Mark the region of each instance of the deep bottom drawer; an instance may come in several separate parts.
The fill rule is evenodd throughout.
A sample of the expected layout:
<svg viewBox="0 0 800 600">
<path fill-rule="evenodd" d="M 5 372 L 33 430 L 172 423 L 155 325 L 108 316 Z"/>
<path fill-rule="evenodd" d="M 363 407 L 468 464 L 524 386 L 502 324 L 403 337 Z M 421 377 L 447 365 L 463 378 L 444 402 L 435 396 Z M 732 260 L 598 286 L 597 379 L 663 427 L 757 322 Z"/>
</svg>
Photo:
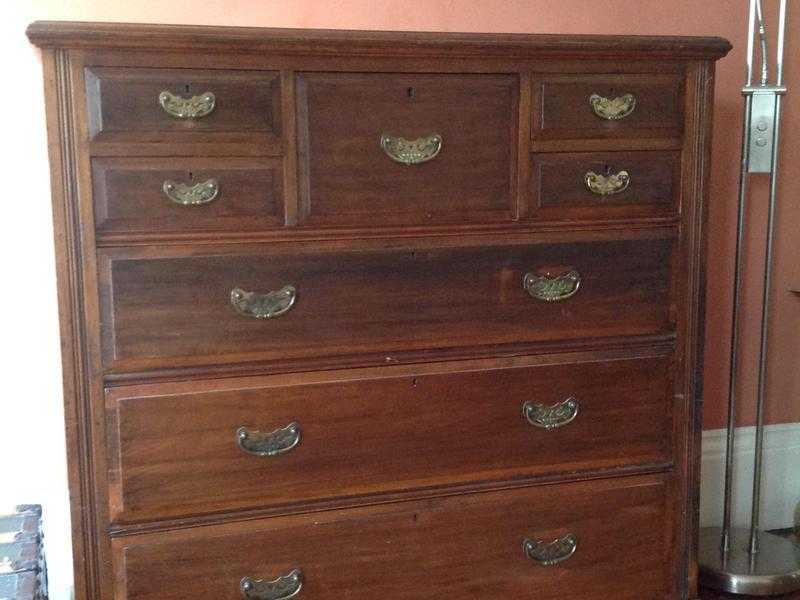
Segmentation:
<svg viewBox="0 0 800 600">
<path fill-rule="evenodd" d="M 352 599 L 376 600 L 469 599 L 512 599 L 651 600 L 668 598 L 673 559 L 669 551 L 670 521 L 667 480 L 653 476 L 518 489 L 315 514 L 194 528 L 165 534 L 142 534 L 113 540 L 118 586 L 116 598 L 133 600 L 287 598 L 300 587 L 297 599 L 331 600 Z M 258 595 L 258 580 L 270 581 L 297 571 L 297 578 L 285 577 L 281 594 Z M 245 576 L 254 581 L 251 593 L 243 593 L 241 588 Z"/>
</svg>

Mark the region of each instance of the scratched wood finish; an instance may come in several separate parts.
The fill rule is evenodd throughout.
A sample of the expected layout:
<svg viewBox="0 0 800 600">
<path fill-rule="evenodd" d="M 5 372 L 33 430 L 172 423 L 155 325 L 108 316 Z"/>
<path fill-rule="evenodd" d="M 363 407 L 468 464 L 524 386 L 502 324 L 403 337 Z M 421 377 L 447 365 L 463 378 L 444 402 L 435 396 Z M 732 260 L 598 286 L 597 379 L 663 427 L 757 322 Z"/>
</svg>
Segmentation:
<svg viewBox="0 0 800 600">
<path fill-rule="evenodd" d="M 124 537 L 114 541 L 116 577 L 128 600 L 167 600 L 185 598 L 232 600 L 241 598 L 239 583 L 242 577 L 272 579 L 299 567 L 305 580 L 300 596 L 322 600 L 390 598 L 401 600 L 420 600 L 432 597 L 558 599 L 569 597 L 596 600 L 636 600 L 671 597 L 666 565 L 669 545 L 663 527 L 653 526 L 670 520 L 666 499 L 669 482 L 659 478 L 636 478 L 625 480 L 547 486 L 399 504 L 379 508 L 327 512 L 314 515 L 254 521 L 164 535 Z M 523 539 L 551 541 L 570 532 L 578 538 L 578 548 L 571 558 L 550 568 L 533 563 L 523 552 Z"/>
<path fill-rule="evenodd" d="M 445 372 L 366 380 L 362 379 L 320 383 L 312 377 L 302 378 L 294 385 L 266 384 L 262 387 L 193 393 L 191 384 L 166 395 L 158 385 L 132 393 L 124 387 L 112 389 L 108 396 L 109 430 L 118 432 L 110 441 L 112 494 L 111 509 L 115 522 L 170 518 L 224 510 L 247 509 L 474 481 L 501 480 L 639 465 L 664 464 L 670 462 L 672 409 L 670 366 L 668 356 L 600 362 L 574 363 L 471 372 Z M 238 427 L 269 432 L 297 421 L 301 430 L 301 443 L 286 455 L 262 458 L 244 453 L 235 443 Z M 525 401 L 550 406 L 571 398 L 580 403 L 576 420 L 552 431 L 535 427 L 522 416 Z"/>
<path fill-rule="evenodd" d="M 166 159 L 130 158 L 95 158 L 92 162 L 93 195 L 95 200 L 95 222 L 99 232 L 179 232 L 188 231 L 249 230 L 282 226 L 284 222 L 284 209 L 281 161 L 276 159 L 234 159 L 180 158 Z M 164 182 L 170 181 L 191 186 L 204 183 L 211 179 L 216 180 L 218 192 L 216 198 L 207 204 L 188 206 L 177 204 L 163 191 Z"/>
<path fill-rule="evenodd" d="M 136 370 L 146 365 L 177 366 L 230 363 L 245 360 L 271 361 L 376 352 L 397 352 L 529 342 L 670 333 L 670 241 L 646 241 L 466 249 L 354 252 L 302 252 L 290 246 L 248 254 L 136 259 L 119 255 L 101 266 L 105 364 L 114 371 Z M 295 306 L 282 316 L 262 320 L 245 317 L 232 310 L 229 293 L 235 288 L 262 293 L 278 290 L 292 284 L 297 290 Z M 581 275 L 580 289 L 573 297 L 555 303 L 532 298 L 523 287 L 524 274 L 543 270 L 561 274 L 576 269 Z"/>
<path fill-rule="evenodd" d="M 310 74 L 298 75 L 298 96 L 301 136 L 301 176 L 308 179 L 307 197 L 301 199 L 301 223 L 311 225 L 368 224 L 372 225 L 511 220 L 513 212 L 511 188 L 518 87 L 517 77 L 506 75 L 382 74 Z M 396 162 L 379 146 L 383 134 L 413 140 L 434 134 L 441 136 L 441 150 L 435 158 L 422 164 L 407 165 Z"/>
<path fill-rule="evenodd" d="M 704 236 L 714 64 L 731 46 L 719 38 L 499 35 L 325 31 L 112 24 L 34 23 L 27 35 L 42 48 L 52 178 L 77 600 L 183 597 L 240 597 L 240 576 L 269 577 L 302 554 L 314 573 L 300 597 L 467 597 L 696 598 L 695 538 L 704 271 Z M 299 500 L 236 498 L 212 483 L 190 507 L 171 486 L 178 462 L 163 461 L 167 422 L 211 447 L 236 411 L 252 410 L 263 418 L 310 408 L 296 396 L 303 389 L 327 418 L 326 439 L 333 439 L 337 419 L 364 425 L 369 435 L 453 413 L 460 402 L 472 401 L 471 431 L 501 424 L 506 391 L 556 385 L 547 379 L 518 382 L 511 374 L 590 370 L 604 364 L 631 365 L 630 377 L 597 377 L 599 399 L 619 389 L 620 410 L 628 403 L 629 380 L 652 386 L 632 414 L 652 416 L 632 431 L 604 426 L 609 442 L 582 438 L 582 458 L 538 463 L 523 451 L 492 455 L 515 437 L 500 434 L 470 454 L 457 449 L 458 424 L 422 447 L 436 482 L 420 485 L 424 464 L 414 473 L 378 442 L 362 464 L 387 456 L 388 473 L 347 471 L 356 491 L 324 487 L 340 477 L 320 465 L 337 460 L 329 444 Z M 368 93 L 407 91 L 396 83 L 416 80 L 420 112 L 365 101 L 363 116 L 446 117 L 469 128 L 446 132 L 445 145 L 429 171 L 456 153 L 464 159 L 440 172 L 455 194 L 424 194 L 398 178 L 404 194 L 372 196 L 354 183 L 387 185 L 389 168 L 374 181 L 365 179 L 361 161 L 347 162 L 350 143 L 330 135 L 320 155 L 314 136 L 337 131 L 321 117 L 331 108 L 305 84 L 320 80 L 379 81 Z M 674 200 L 575 206 L 563 190 L 549 215 L 531 195 L 540 183 L 532 159 L 558 153 L 603 162 L 610 153 L 672 153 L 681 162 L 670 191 L 648 187 Z M 298 297 L 298 307 L 315 314 L 304 330 L 297 320 L 272 322 L 295 336 L 291 361 L 270 354 L 266 335 L 250 331 L 214 293 L 227 276 L 259 286 L 267 275 L 304 274 L 303 287 L 313 292 L 315 268 L 325 294 Z M 236 186 L 246 191 L 269 171 L 273 176 L 256 207 L 222 189 L 230 202 L 174 219 L 152 207 L 146 174 L 161 170 L 193 176 L 208 171 L 260 174 Z M 623 289 L 592 285 L 533 319 L 520 303 L 522 269 L 542 250 L 552 269 L 580 261 Z M 553 572 L 520 562 L 522 535 L 560 536 L 568 525 L 582 528 L 595 543 Z M 214 91 L 218 109 L 196 125 L 167 117 L 156 102 L 163 83 L 180 95 Z M 126 464 L 157 457 L 153 478 L 140 489 L 138 515 L 119 513 Z M 600 121 L 587 106 L 588 94 L 615 95 L 637 93 L 637 110 L 616 124 Z M 102 170 L 143 185 L 136 193 L 103 190 Z M 482 166 L 464 169 L 465 147 L 481 140 L 491 146 Z M 367 309 L 356 315 L 351 288 L 333 288 L 337 275 L 344 284 L 365 284 Z M 431 102 L 430 81 L 449 82 L 458 102 Z M 364 392 L 342 414 L 326 389 Z M 267 412 L 256 390 L 281 389 L 281 409 Z M 419 380 L 437 383 L 440 401 L 420 402 Z M 405 419 L 375 411 L 382 404 L 417 406 Z M 154 487 L 174 495 L 174 506 L 149 494 Z M 350 556 L 362 556 L 368 571 L 355 573 Z M 175 412 L 181 401 L 199 408 L 196 414 Z M 426 515 L 414 529 L 399 516 Z M 336 177 L 335 161 L 349 166 L 345 178 Z M 323 319 L 325 307 L 349 321 Z M 499 306 L 508 323 L 483 309 Z M 147 431 L 164 433 L 142 446 Z M 316 448 L 312 435 L 297 450 Z M 442 191 L 440 180 L 420 186 Z M 120 339 L 123 358 L 112 356 Z"/>
</svg>

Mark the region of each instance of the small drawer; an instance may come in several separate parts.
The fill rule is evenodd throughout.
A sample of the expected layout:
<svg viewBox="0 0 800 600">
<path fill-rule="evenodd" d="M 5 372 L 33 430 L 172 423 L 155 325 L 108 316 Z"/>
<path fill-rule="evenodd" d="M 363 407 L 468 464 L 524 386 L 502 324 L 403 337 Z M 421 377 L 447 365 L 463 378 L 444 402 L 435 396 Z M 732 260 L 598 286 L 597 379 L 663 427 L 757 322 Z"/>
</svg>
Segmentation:
<svg viewBox="0 0 800 600">
<path fill-rule="evenodd" d="M 398 377 L 378 370 L 365 380 L 363 375 L 312 374 L 292 377 L 276 376 L 197 393 L 197 383 L 114 388 L 107 393 L 109 443 L 112 521 L 123 523 L 217 512 L 280 506 L 454 484 L 573 473 L 671 461 L 672 394 L 669 357 L 661 356 L 572 363 L 567 355 L 558 359 L 529 358 L 516 360 L 524 366 L 502 368 L 456 363 Z"/>
<path fill-rule="evenodd" d="M 644 138 L 681 138 L 683 126 L 683 88 L 681 75 L 675 74 L 644 74 L 638 75 L 594 74 L 590 75 L 562 75 L 542 76 L 534 79 L 533 99 L 532 136 L 536 139 Z"/>
<path fill-rule="evenodd" d="M 280 137 L 280 81 L 278 72 L 264 71 L 232 71 L 189 69 L 165 69 L 90 67 L 85 73 L 90 136 L 98 140 L 109 138 L 122 141 L 181 142 L 195 139 L 203 134 L 231 133 L 266 136 L 271 138 Z"/>
<path fill-rule="evenodd" d="M 36 541 L 28 541 L 26 542 L 0 543 L 0 574 L 15 572 L 29 571 L 36 572 L 40 569 L 41 564 L 40 551 L 40 544 Z"/>
<path fill-rule="evenodd" d="M 14 600 L 40 600 L 41 596 L 36 573 L 28 571 L 23 572 L 11 573 L 4 573 L 0 572 L 0 598 Z"/>
<path fill-rule="evenodd" d="M 298 77 L 298 106 L 301 154 L 302 223 L 318 226 L 357 225 L 387 225 L 510 221 L 513 213 L 512 188 L 518 97 L 517 75 L 423 74 L 305 73 Z"/>
<path fill-rule="evenodd" d="M 536 219 L 583 219 L 600 220 L 643 217 L 674 216 L 678 210 L 680 171 L 680 154 L 676 152 L 610 152 L 606 153 L 560 153 L 532 155 L 531 199 L 529 203 L 532 217 Z"/>
<path fill-rule="evenodd" d="M 622 242 L 572 243 L 502 247 L 418 249 L 376 249 L 342 252 L 277 243 L 258 247 L 169 249 L 107 250 L 101 256 L 103 350 L 105 366 L 113 371 L 240 363 L 256 361 L 280 365 L 314 360 L 330 364 L 374 364 L 396 354 L 422 352 L 431 355 L 490 347 L 621 336 L 666 334 L 674 330 L 669 311 L 671 240 L 637 240 Z"/>
<path fill-rule="evenodd" d="M 327 600 L 355 599 L 426 600 L 433 598 L 563 600 L 654 600 L 678 597 L 671 580 L 679 567 L 668 543 L 672 539 L 671 486 L 666 478 L 652 476 L 525 488 L 345 510 L 200 527 L 164 533 L 130 535 L 114 538 L 111 543 L 117 589 L 114 597 L 123 600 L 211 600 L 302 599 Z"/>
<path fill-rule="evenodd" d="M 32 541 L 38 543 L 41 535 L 40 526 L 40 521 L 41 513 L 37 513 L 32 511 L 21 511 L 16 513 L 4 515 L 0 515 L 0 544 L 5 543 L 9 543 L 28 542 Z"/>
<path fill-rule="evenodd" d="M 95 158 L 92 163 L 93 190 L 96 228 L 101 233 L 136 233 L 202 231 L 237 231 L 276 227 L 283 224 L 284 204 L 282 190 L 282 165 L 280 159 L 228 159 L 175 158 L 165 159 Z"/>
</svg>

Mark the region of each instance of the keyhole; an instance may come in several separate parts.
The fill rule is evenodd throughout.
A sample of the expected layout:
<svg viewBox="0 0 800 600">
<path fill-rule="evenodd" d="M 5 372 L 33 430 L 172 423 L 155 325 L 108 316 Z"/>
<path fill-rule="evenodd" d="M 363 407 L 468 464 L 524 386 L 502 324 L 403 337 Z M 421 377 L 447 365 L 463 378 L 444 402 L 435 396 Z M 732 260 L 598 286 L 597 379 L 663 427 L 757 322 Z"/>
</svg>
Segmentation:
<svg viewBox="0 0 800 600">
<path fill-rule="evenodd" d="M 186 84 L 185 87 L 185 93 L 190 93 L 190 84 Z"/>
<path fill-rule="evenodd" d="M 189 171 L 188 173 L 188 177 L 190 181 L 193 181 L 194 177 L 194 175 L 192 171 Z"/>
<path fill-rule="evenodd" d="M 415 376 L 413 379 L 412 377 L 412 382 L 411 382 L 413 387 L 416 387 L 418 384 L 418 380 Z"/>
<path fill-rule="evenodd" d="M 610 165 L 606 164 L 604 166 L 604 172 L 606 176 L 611 175 L 612 171 L 612 169 Z"/>
<path fill-rule="evenodd" d="M 406 91 L 408 98 L 413 100 L 416 96 L 416 91 L 414 87 L 408 87 Z"/>
</svg>

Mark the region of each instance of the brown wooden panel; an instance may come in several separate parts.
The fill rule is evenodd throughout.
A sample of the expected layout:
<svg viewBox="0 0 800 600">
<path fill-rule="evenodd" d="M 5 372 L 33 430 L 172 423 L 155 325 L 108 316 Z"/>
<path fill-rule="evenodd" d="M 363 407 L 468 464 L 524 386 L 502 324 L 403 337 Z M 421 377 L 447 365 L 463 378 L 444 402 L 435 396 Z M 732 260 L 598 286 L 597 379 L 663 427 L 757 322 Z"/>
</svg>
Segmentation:
<svg viewBox="0 0 800 600">
<path fill-rule="evenodd" d="M 193 231 L 230 231 L 272 228 L 283 225 L 282 162 L 276 159 L 229 159 L 171 158 L 167 159 L 95 158 L 92 162 L 92 173 L 96 228 L 103 233 L 122 233 L 126 232 L 157 233 Z M 188 206 L 177 204 L 164 194 L 163 183 L 168 180 L 192 185 L 204 182 L 215 178 L 219 190 L 216 198 L 207 204 Z"/>
<path fill-rule="evenodd" d="M 668 577 L 673 559 L 668 543 L 670 531 L 669 488 L 664 478 L 644 477 L 529 488 L 394 504 L 374 508 L 326 512 L 303 516 L 269 519 L 169 533 L 118 538 L 113 541 L 119 600 L 166 600 L 182 598 L 240 600 L 240 581 L 244 576 L 271 579 L 299 568 L 304 576 L 300 596 L 320 600 L 358 599 L 419 600 L 431 598 L 462 598 L 559 600 L 567 597 L 588 600 L 653 600 L 674 597 Z M 536 565 L 523 551 L 524 539 L 549 541 L 570 534 L 577 537 L 577 549 L 571 558 L 550 567 Z"/>
<path fill-rule="evenodd" d="M 587 61 L 624 56 L 627 60 L 619 66 L 648 57 L 674 57 L 712 60 L 723 57 L 731 48 L 730 42 L 719 37 L 618 35 L 574 35 L 441 32 L 407 32 L 215 26 L 69 22 L 63 21 L 36 21 L 27 28 L 26 33 L 31 42 L 43 47 L 61 46 L 105 50 L 122 48 L 151 50 L 155 48 L 174 51 L 180 55 L 228 52 L 243 49 L 258 58 L 268 55 L 285 53 L 294 56 L 318 55 L 346 58 L 353 55 L 390 56 L 406 59 L 433 55 L 448 59 L 470 56 L 547 58 L 551 60 L 563 55 L 573 58 L 577 55 Z"/>
<path fill-rule="evenodd" d="M 680 137 L 683 126 L 683 87 L 682 78 L 675 74 L 654 75 L 616 74 L 605 73 L 593 75 L 548 75 L 534 78 L 534 103 L 532 137 L 537 138 L 573 138 Z M 608 120 L 598 117 L 592 109 L 588 98 L 595 93 L 607 98 L 614 98 L 630 93 L 636 95 L 636 107 L 630 115 L 620 120 Z"/>
<path fill-rule="evenodd" d="M 89 67 L 85 73 L 89 128 L 91 137 L 101 140 L 148 141 L 172 142 L 179 141 L 202 140 L 203 134 L 229 133 L 249 134 L 272 139 L 280 136 L 280 73 L 268 71 L 178 69 Z M 196 119 L 177 119 L 166 113 L 159 104 L 159 95 L 163 90 L 185 97 L 211 92 L 216 96 L 216 107 L 209 115 Z"/>
<path fill-rule="evenodd" d="M 270 361 L 379 352 L 421 350 L 662 333 L 671 331 L 669 312 L 670 240 L 640 241 L 507 247 L 347 252 L 300 251 L 288 244 L 241 255 L 213 255 L 198 248 L 191 257 L 127 259 L 121 254 L 106 264 L 102 276 L 104 363 L 115 371 L 137 368 L 231 363 L 246 360 Z M 238 315 L 230 305 L 230 291 L 235 288 L 264 293 L 292 284 L 297 290 L 297 302 L 288 313 L 272 319 L 258 320 Z M 575 268 L 583 278 L 577 294 L 563 302 L 544 302 L 533 298 L 522 288 L 524 274 L 546 269 L 556 273 Z"/>
<path fill-rule="evenodd" d="M 195 393 L 196 383 L 179 392 L 164 393 L 158 385 L 131 394 L 126 388 L 113 388 L 108 395 L 108 430 L 116 432 L 109 451 L 114 460 L 111 508 L 113 521 L 119 523 L 323 500 L 330 498 L 488 480 L 510 479 L 670 461 L 671 403 L 668 357 L 546 365 L 471 372 L 450 372 L 320 383 L 312 376 L 298 376 L 292 385 L 265 382 L 262 386 Z M 294 422 L 300 425 L 300 444 L 283 456 L 255 457 L 236 447 L 236 432 L 240 427 L 269 432 Z M 549 430 L 531 425 L 521 414 L 525 401 L 550 406 L 573 397 L 579 402 L 578 415 L 571 423 Z"/>
<path fill-rule="evenodd" d="M 590 219 L 601 220 L 627 218 L 669 216 L 678 211 L 680 171 L 680 155 L 676 152 L 599 152 L 591 153 L 532 154 L 531 212 L 534 219 Z M 589 189 L 586 182 L 587 173 L 592 172 L 603 175 L 616 174 L 624 170 L 630 175 L 629 183 L 625 191 L 605 196 L 596 194 Z"/>
<path fill-rule="evenodd" d="M 512 181 L 514 174 L 518 85 L 517 75 L 306 73 L 298 77 L 298 111 L 302 185 L 304 194 L 303 223 L 316 225 L 425 223 L 511 220 L 513 212 Z M 382 133 L 411 139 L 438 133 L 444 138 L 439 155 L 428 162 L 409 166 L 393 161 L 380 146 Z"/>
</svg>

